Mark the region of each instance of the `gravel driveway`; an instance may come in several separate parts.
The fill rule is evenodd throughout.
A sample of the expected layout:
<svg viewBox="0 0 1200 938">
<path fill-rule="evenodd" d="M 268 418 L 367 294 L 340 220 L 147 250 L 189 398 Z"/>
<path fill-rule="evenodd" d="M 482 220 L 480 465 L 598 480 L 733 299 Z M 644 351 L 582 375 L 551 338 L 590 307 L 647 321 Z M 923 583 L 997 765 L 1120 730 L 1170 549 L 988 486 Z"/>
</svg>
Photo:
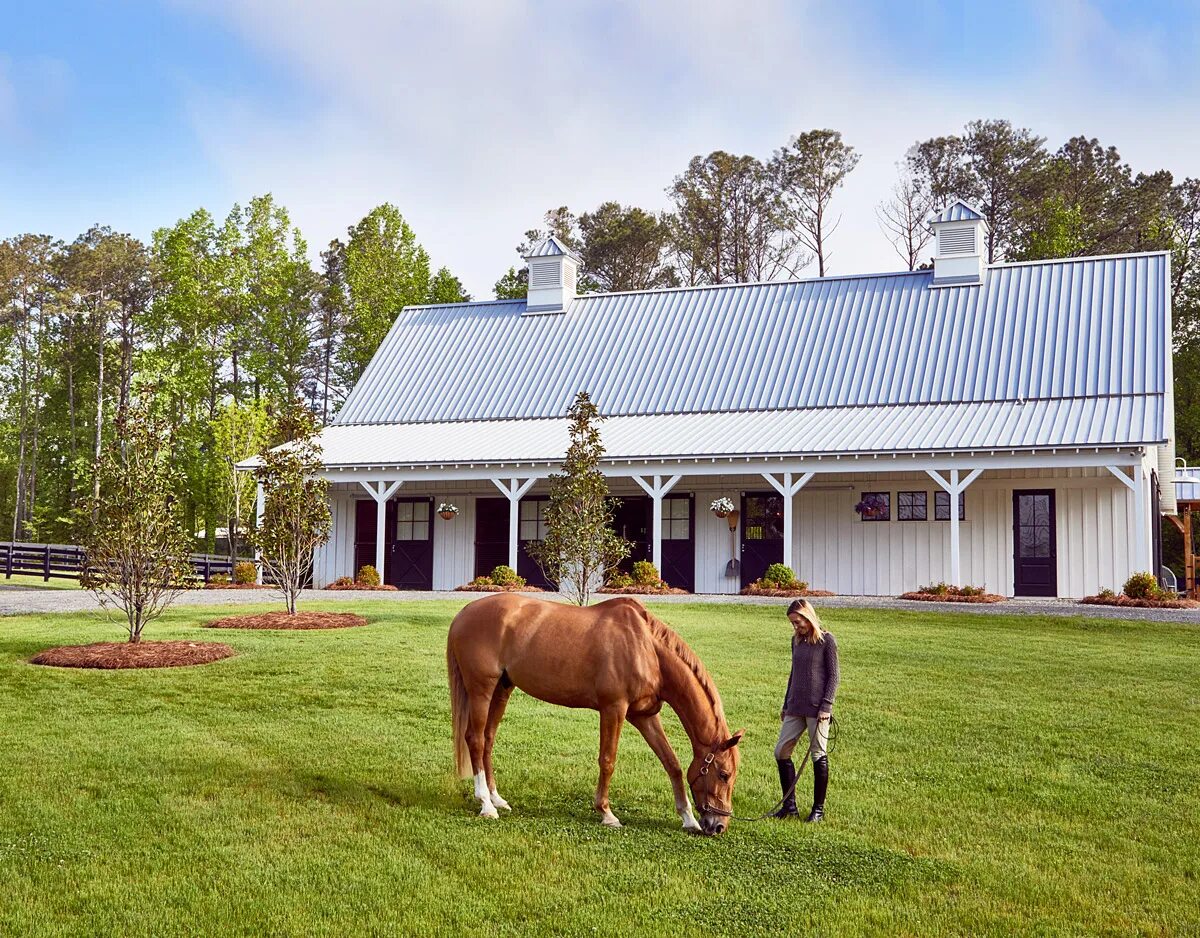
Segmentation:
<svg viewBox="0 0 1200 938">
<path fill-rule="evenodd" d="M 1172 610 L 1093 606 L 1083 606 L 1069 599 L 1015 599 L 996 604 L 928 603 L 901 600 L 890 597 L 830 597 L 816 600 L 817 607 L 940 611 L 984 615 L 1063 615 L 1126 620 L 1175 622 L 1200 624 L 1200 609 Z M 0 581 L 0 615 L 85 611 L 97 609 L 98 604 L 89 592 L 69 590 L 43 590 L 35 587 L 9 586 Z M 474 600 L 490 594 L 479 593 L 398 591 L 394 592 L 324 591 L 307 590 L 303 592 L 302 601 L 318 600 L 335 601 L 341 604 L 433 600 Z M 278 595 L 270 591 L 213 590 L 188 592 L 177 601 L 178 605 L 217 607 L 278 602 Z M 653 597 L 654 603 L 732 603 L 787 606 L 787 599 L 713 594 Z"/>
</svg>

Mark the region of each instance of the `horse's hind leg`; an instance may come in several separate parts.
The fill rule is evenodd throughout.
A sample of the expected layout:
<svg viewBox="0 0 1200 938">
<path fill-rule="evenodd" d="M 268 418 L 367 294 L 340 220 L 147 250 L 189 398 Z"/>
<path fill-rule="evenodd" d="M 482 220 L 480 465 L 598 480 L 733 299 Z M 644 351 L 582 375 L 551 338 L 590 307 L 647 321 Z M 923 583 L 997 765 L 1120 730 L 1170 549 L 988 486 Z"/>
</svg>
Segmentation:
<svg viewBox="0 0 1200 938">
<path fill-rule="evenodd" d="M 481 804 L 480 817 L 498 818 L 498 813 L 490 795 L 486 769 L 485 752 L 488 718 L 495 686 L 484 688 L 475 687 L 471 689 L 469 697 L 469 722 L 466 739 L 470 754 L 474 779 L 474 794 Z"/>
<path fill-rule="evenodd" d="M 498 794 L 493 764 L 493 750 L 496 733 L 504 714 L 507 703 L 514 686 L 507 680 L 506 676 L 502 676 L 501 680 L 493 694 L 487 720 L 484 745 L 484 765 L 487 786 L 492 804 L 499 809 L 510 810 L 510 805 Z"/>
<path fill-rule="evenodd" d="M 626 714 L 626 707 L 622 705 L 608 707 L 600 711 L 600 746 L 599 761 L 600 775 L 594 802 L 595 810 L 602 814 L 602 823 L 609 827 L 618 828 L 622 825 L 611 811 L 608 795 L 610 781 L 615 767 L 621 730 Z"/>
</svg>

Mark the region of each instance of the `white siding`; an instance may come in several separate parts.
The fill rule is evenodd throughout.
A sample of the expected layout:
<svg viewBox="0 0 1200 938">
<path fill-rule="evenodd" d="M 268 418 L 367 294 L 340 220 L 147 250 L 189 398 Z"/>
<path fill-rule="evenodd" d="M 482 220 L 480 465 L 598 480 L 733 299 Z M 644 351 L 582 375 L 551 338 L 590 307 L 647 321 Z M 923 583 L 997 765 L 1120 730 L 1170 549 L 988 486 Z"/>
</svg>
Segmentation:
<svg viewBox="0 0 1200 938">
<path fill-rule="evenodd" d="M 355 528 L 355 505 L 350 493 L 334 489 L 330 494 L 330 503 L 332 522 L 330 538 L 324 545 L 318 547 L 314 555 L 314 587 L 321 588 L 342 576 L 352 576 Z"/>
<path fill-rule="evenodd" d="M 460 510 L 457 518 L 447 521 L 434 514 L 434 538 L 433 589 L 438 590 L 452 590 L 472 579 L 474 562 L 475 496 L 459 496 L 448 493 L 435 495 L 434 509 L 440 501 L 452 501 Z"/>
</svg>

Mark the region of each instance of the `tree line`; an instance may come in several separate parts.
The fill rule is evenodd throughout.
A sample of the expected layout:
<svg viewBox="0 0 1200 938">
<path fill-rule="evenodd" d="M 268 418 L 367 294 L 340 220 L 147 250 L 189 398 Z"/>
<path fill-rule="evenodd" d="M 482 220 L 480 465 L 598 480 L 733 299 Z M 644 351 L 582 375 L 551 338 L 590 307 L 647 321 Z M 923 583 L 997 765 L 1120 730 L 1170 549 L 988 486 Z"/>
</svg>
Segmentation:
<svg viewBox="0 0 1200 938">
<path fill-rule="evenodd" d="M 232 466 L 270 441 L 270 416 L 297 397 L 323 422 L 330 421 L 404 305 L 469 300 L 461 282 L 445 267 L 437 268 L 395 205 L 379 205 L 314 257 L 284 206 L 265 194 L 219 218 L 202 209 L 154 233 L 148 244 L 98 224 L 68 244 L 42 234 L 19 234 L 0 242 L 0 514 L 12 539 L 71 540 L 95 500 L 101 450 L 135 389 L 150 389 L 157 409 L 168 419 L 187 523 L 205 549 L 215 548 L 218 527 L 230 531 L 231 553 L 253 513 L 253 497 Z M 930 250 L 927 216 L 955 195 L 973 202 L 987 218 L 989 262 L 1153 250 L 1171 251 L 1177 429 L 1180 453 L 1200 459 L 1200 179 L 1176 180 L 1167 169 L 1136 173 L 1113 147 L 1079 135 L 1050 150 L 1044 138 L 1004 120 L 979 120 L 950 135 L 915 142 L 898 162 L 896 183 L 877 205 L 878 224 L 907 270 L 925 266 Z M 849 250 L 837 242 L 837 194 L 859 162 L 859 153 L 834 129 L 802 132 L 763 157 L 718 151 L 694 157 L 665 188 L 667 210 L 657 211 L 610 200 L 578 215 L 563 205 L 547 212 L 516 248 L 520 256 L 545 235 L 554 234 L 581 257 L 579 290 L 604 292 L 827 275 Z M 528 273 L 522 263 L 510 267 L 494 285 L 498 299 L 524 297 Z"/>
</svg>

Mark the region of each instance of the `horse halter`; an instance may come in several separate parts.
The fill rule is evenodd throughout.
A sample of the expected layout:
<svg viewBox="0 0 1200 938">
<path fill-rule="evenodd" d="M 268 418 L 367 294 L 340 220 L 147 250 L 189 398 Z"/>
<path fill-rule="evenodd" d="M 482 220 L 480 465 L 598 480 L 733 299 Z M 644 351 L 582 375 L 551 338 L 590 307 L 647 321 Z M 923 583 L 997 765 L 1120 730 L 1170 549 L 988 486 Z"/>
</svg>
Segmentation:
<svg viewBox="0 0 1200 938">
<path fill-rule="evenodd" d="M 721 751 L 722 743 L 717 743 L 706 755 L 698 768 L 690 768 L 687 777 L 689 787 L 693 786 L 700 777 L 708 774 L 714 763 L 717 752 Z M 733 817 L 732 812 L 724 809 L 712 806 L 706 802 L 695 807 L 703 814 L 712 814 L 725 817 Z"/>
</svg>

